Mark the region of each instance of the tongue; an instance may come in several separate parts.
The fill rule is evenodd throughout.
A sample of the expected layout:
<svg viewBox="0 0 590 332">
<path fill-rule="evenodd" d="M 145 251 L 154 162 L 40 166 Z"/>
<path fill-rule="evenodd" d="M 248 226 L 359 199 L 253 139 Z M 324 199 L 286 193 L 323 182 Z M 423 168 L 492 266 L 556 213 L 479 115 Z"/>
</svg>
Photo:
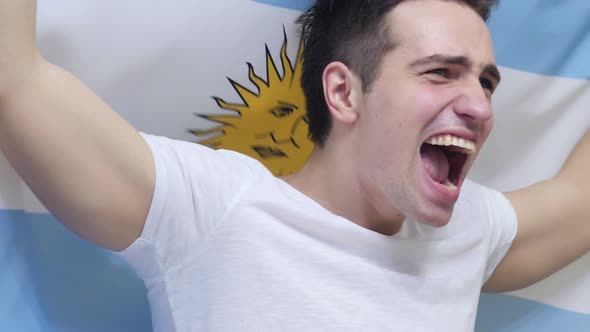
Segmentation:
<svg viewBox="0 0 590 332">
<path fill-rule="evenodd" d="M 421 151 L 422 160 L 425 168 L 429 176 L 435 181 L 441 183 L 447 179 L 449 175 L 449 161 L 446 155 L 439 148 L 429 144 L 423 144 Z"/>
</svg>

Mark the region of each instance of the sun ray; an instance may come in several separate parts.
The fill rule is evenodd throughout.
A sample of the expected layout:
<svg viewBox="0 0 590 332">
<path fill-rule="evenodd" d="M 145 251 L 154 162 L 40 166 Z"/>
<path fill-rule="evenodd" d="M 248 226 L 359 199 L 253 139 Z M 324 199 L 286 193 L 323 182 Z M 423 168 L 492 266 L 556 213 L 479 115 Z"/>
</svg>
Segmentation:
<svg viewBox="0 0 590 332">
<path fill-rule="evenodd" d="M 255 99 L 259 96 L 235 81 L 231 79 L 229 79 L 229 80 L 233 87 L 247 106 L 249 106 L 248 100 Z"/>
<path fill-rule="evenodd" d="M 284 28 L 283 30 L 285 39 L 281 48 L 281 59 L 282 67 L 284 75 L 283 76 L 283 80 L 291 81 L 293 77 L 294 70 L 290 60 L 287 53 L 287 41 L 286 32 Z"/>
<path fill-rule="evenodd" d="M 200 144 L 205 145 L 214 149 L 217 149 L 222 147 L 223 145 L 223 141 L 215 139 L 210 139 L 208 140 L 207 140 L 200 142 Z"/>
<path fill-rule="evenodd" d="M 247 105 L 239 104 L 228 103 L 223 100 L 219 98 L 214 97 L 214 99 L 218 105 L 220 107 L 227 110 L 231 110 L 237 112 L 236 116 L 240 116 L 241 114 L 241 109 L 248 109 Z"/>
<path fill-rule="evenodd" d="M 268 87 L 268 84 L 263 79 L 256 75 L 253 67 L 251 63 L 248 63 L 249 73 L 249 78 L 252 83 L 257 87 L 259 93 L 260 93 L 261 87 Z"/>
<path fill-rule="evenodd" d="M 268 46 L 266 46 L 267 66 L 267 77 L 268 85 L 272 87 L 273 86 L 277 85 L 281 80 L 281 78 L 278 72 L 278 70 L 275 64 L 269 49 L 268 50 Z"/>
<path fill-rule="evenodd" d="M 300 80 L 302 72 L 303 56 L 304 44 L 302 39 L 299 44 L 298 52 L 297 57 L 296 64 L 293 70 L 293 75 L 290 80 L 290 86 L 296 85 L 300 85 Z"/>
<path fill-rule="evenodd" d="M 207 136 L 216 133 L 224 134 L 224 131 L 222 127 L 216 127 L 216 128 L 205 130 L 196 129 L 192 129 L 188 130 L 188 132 L 197 136 Z"/>
<path fill-rule="evenodd" d="M 219 115 L 215 116 L 207 116 L 206 119 L 223 124 L 227 126 L 237 127 L 241 122 L 241 117 L 234 117 Z"/>
<path fill-rule="evenodd" d="M 248 63 L 248 79 L 255 87 L 256 93 L 228 77 L 230 84 L 241 99 L 243 104 L 227 102 L 219 97 L 213 97 L 219 108 L 233 112 L 229 115 L 217 114 L 195 114 L 200 117 L 218 124 L 215 128 L 207 129 L 192 129 L 188 132 L 198 137 L 213 136 L 198 142 L 216 149 L 229 149 L 242 153 L 259 160 L 276 175 L 286 175 L 302 167 L 313 149 L 313 144 L 308 137 L 308 127 L 305 106 L 305 98 L 300 84 L 303 43 L 301 41 L 294 63 L 290 59 L 287 52 L 288 46 L 287 35 L 283 27 L 284 40 L 280 52 L 280 64 L 283 71 L 282 77 L 266 44 L 266 65 L 267 75 L 266 80 L 256 74 L 253 65 Z"/>
</svg>

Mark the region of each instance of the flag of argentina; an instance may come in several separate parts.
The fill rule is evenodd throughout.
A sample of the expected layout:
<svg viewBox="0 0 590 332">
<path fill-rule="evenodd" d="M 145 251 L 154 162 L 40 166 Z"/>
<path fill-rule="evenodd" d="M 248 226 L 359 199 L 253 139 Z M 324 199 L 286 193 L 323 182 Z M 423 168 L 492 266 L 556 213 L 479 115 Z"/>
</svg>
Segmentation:
<svg viewBox="0 0 590 332">
<path fill-rule="evenodd" d="M 285 77 L 297 77 L 299 44 L 293 20 L 313 2 L 306 0 L 140 0 L 89 0 L 82 2 L 59 0 L 40 0 L 38 31 L 40 48 L 47 58 L 73 72 L 140 130 L 190 141 L 201 141 L 219 135 L 217 123 L 204 115 L 234 115 L 236 111 L 247 114 L 248 108 L 260 103 L 298 109 L 302 101 L 298 90 L 285 90 Z M 471 175 L 472 179 L 501 190 L 515 189 L 549 177 L 557 171 L 576 142 L 590 125 L 590 84 L 590 67 L 585 60 L 590 54 L 590 3 L 585 0 L 551 2 L 542 0 L 505 1 L 489 20 L 503 81 L 494 98 L 495 128 Z M 6 162 L 0 160 L 0 331 L 145 331 L 151 328 L 149 309 L 143 284 L 118 257 L 84 242 L 69 233 L 46 212 Z M 590 331 L 590 257 L 585 257 L 548 279 L 530 288 L 510 294 L 481 296 L 476 331 Z M 297 121 L 295 117 L 282 117 L 278 127 L 295 128 Z M 240 120 L 249 125 L 253 123 L 245 114 Z M 284 145 L 275 145 L 276 149 L 290 153 Z M 228 132 L 222 143 L 231 141 L 233 135 Z"/>
<path fill-rule="evenodd" d="M 517 1 L 504 1 L 492 17 L 489 25 L 493 36 L 497 61 L 501 68 L 503 81 L 494 97 L 495 127 L 472 173 L 472 178 L 488 185 L 504 191 L 518 188 L 546 179 L 557 172 L 576 143 L 590 126 L 590 61 L 590 2 L 583 0 L 557 1 L 521 0 Z M 590 254 L 549 278 L 529 288 L 506 295 L 484 295 L 481 300 L 476 331 L 590 331 Z"/>
</svg>

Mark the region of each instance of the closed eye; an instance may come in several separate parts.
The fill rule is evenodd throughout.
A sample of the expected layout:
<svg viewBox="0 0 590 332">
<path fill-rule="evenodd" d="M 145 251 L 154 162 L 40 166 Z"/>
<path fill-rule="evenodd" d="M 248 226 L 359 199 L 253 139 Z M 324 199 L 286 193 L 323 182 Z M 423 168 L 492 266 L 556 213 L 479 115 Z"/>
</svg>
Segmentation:
<svg viewBox="0 0 590 332">
<path fill-rule="evenodd" d="M 294 111 L 295 110 L 291 107 L 282 106 L 279 106 L 272 108 L 270 111 L 274 116 L 278 118 L 282 118 L 291 115 Z"/>
</svg>

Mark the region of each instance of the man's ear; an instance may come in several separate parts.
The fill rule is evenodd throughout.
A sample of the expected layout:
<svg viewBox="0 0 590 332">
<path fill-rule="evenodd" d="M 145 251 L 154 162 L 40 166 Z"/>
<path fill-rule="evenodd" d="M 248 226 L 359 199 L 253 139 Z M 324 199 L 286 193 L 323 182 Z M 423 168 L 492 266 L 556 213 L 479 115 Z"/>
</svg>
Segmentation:
<svg viewBox="0 0 590 332">
<path fill-rule="evenodd" d="M 362 83 L 346 65 L 340 62 L 331 62 L 325 69 L 323 73 L 323 80 L 324 96 L 328 107 L 334 120 L 340 122 L 347 124 L 352 124 L 357 120 L 359 107 L 362 100 Z"/>
</svg>

